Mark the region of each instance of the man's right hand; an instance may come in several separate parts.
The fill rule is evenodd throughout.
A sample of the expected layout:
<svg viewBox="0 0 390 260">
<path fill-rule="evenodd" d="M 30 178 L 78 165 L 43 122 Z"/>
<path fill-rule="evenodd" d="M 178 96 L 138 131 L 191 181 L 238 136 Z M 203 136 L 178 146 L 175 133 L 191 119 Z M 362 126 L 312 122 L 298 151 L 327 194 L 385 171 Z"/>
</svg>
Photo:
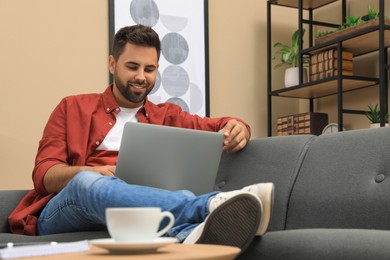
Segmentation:
<svg viewBox="0 0 390 260">
<path fill-rule="evenodd" d="M 86 170 L 98 173 L 104 176 L 114 176 L 116 166 L 108 165 L 104 165 L 106 166 L 102 166 L 90 167 L 86 166 L 86 169 L 83 171 L 87 171 Z"/>
<path fill-rule="evenodd" d="M 44 185 L 48 193 L 57 193 L 62 190 L 73 177 L 78 173 L 82 171 L 90 171 L 95 172 L 104 176 L 114 176 L 116 166 L 111 165 L 99 166 L 70 166 L 62 164 L 58 164 L 51 167 L 46 173 L 44 179 Z"/>
</svg>

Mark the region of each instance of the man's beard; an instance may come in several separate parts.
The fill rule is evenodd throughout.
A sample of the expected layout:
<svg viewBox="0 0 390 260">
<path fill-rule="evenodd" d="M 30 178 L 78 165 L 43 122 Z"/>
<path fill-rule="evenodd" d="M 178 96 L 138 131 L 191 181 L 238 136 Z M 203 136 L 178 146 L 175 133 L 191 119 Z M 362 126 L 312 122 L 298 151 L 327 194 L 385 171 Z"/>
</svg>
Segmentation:
<svg viewBox="0 0 390 260">
<path fill-rule="evenodd" d="M 147 82 L 146 84 L 141 82 L 133 81 L 129 81 L 125 84 L 117 77 L 115 77 L 114 81 L 120 93 L 130 102 L 135 103 L 139 103 L 144 101 L 146 97 L 151 91 L 153 89 Z M 144 93 L 136 93 L 131 90 L 131 85 L 144 85 L 146 90 L 148 90 Z"/>
</svg>

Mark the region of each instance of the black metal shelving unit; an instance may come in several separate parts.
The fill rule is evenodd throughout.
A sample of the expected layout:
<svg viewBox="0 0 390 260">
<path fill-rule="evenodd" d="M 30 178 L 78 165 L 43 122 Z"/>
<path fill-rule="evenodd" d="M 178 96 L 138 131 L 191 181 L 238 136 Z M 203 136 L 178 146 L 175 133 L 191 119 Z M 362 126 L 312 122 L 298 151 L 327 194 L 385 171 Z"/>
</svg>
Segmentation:
<svg viewBox="0 0 390 260">
<path fill-rule="evenodd" d="M 272 97 L 285 97 L 309 99 L 309 111 L 314 113 L 314 99 L 332 95 L 337 95 L 337 100 L 338 122 L 339 131 L 343 131 L 343 114 L 347 113 L 352 114 L 365 114 L 367 111 L 362 111 L 349 109 L 345 109 L 343 105 L 343 93 L 363 88 L 374 86 L 379 86 L 379 101 L 381 116 L 381 126 L 385 126 L 385 111 L 388 111 L 388 74 L 387 72 L 390 67 L 387 63 L 388 59 L 387 50 L 390 45 L 390 26 L 385 23 L 384 13 L 385 7 L 384 0 L 379 0 L 379 5 L 380 18 L 378 24 L 336 39 L 321 44 L 313 45 L 313 26 L 317 25 L 336 28 L 340 25 L 313 20 L 313 12 L 318 8 L 341 1 L 341 7 L 342 22 L 345 23 L 345 19 L 347 15 L 346 8 L 347 0 L 268 0 L 267 5 L 267 114 L 268 136 L 272 136 Z M 299 85 L 287 88 L 282 88 L 273 90 L 272 83 L 272 59 L 271 55 L 272 51 L 272 5 L 276 5 L 298 9 L 298 26 L 300 33 L 299 41 L 300 53 L 300 66 Z M 331 47 L 337 48 L 339 54 L 344 48 L 352 51 L 354 57 L 377 51 L 379 59 L 379 78 L 355 76 L 347 76 L 340 73 L 336 76 L 315 81 L 310 81 L 303 84 L 303 56 L 315 54 Z M 302 45 L 302 33 L 304 24 L 308 24 L 308 29 L 309 47 L 304 49 Z M 342 59 L 338 59 L 338 68 L 342 69 Z M 308 13 L 308 19 L 303 18 L 304 11 Z"/>
</svg>

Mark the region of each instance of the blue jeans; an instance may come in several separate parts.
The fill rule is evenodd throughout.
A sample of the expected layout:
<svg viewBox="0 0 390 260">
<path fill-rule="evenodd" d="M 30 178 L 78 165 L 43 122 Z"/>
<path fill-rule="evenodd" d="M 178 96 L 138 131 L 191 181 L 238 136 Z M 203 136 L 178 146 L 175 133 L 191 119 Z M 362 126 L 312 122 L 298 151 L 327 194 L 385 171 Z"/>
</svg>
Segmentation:
<svg viewBox="0 0 390 260">
<path fill-rule="evenodd" d="M 175 223 L 171 230 L 166 234 L 170 237 L 176 237 L 181 243 L 188 235 L 199 223 L 203 222 L 208 214 L 208 202 L 211 197 L 215 196 L 217 192 L 214 192 L 199 196 L 195 196 L 193 193 L 184 190 L 180 191 L 168 191 L 144 186 L 130 185 L 115 177 L 103 176 L 97 173 L 85 171 L 79 173 L 69 182 L 65 188 L 49 201 L 49 203 L 45 206 L 38 219 L 38 234 L 42 235 L 68 232 L 85 231 L 106 230 L 105 209 L 109 207 L 159 207 L 164 211 L 169 211 L 175 215 Z M 164 220 L 161 225 L 165 225 Z"/>
</svg>

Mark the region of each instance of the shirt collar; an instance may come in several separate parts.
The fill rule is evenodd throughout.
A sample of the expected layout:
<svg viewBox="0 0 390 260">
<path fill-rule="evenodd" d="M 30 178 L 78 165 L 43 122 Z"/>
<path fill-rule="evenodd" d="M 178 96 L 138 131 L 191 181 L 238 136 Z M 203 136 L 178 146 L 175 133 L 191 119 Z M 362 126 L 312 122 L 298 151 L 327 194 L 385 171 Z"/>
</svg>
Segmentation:
<svg viewBox="0 0 390 260">
<path fill-rule="evenodd" d="M 104 108 L 106 113 L 111 113 L 114 111 L 118 111 L 118 113 L 120 109 L 118 104 L 115 98 L 112 90 L 113 88 L 113 84 L 112 84 L 107 87 L 102 96 Z M 148 113 L 150 109 L 150 102 L 146 96 L 146 98 L 144 104 L 144 106 L 139 110 L 147 117 L 148 117 Z"/>
<path fill-rule="evenodd" d="M 115 110 L 119 111 L 119 106 L 117 103 L 112 91 L 113 86 L 112 84 L 107 87 L 102 96 L 104 108 L 107 114 L 112 112 Z"/>
<path fill-rule="evenodd" d="M 146 118 L 148 118 L 150 113 L 151 107 L 151 103 L 148 98 L 149 97 L 146 97 L 142 111 Z"/>
</svg>

